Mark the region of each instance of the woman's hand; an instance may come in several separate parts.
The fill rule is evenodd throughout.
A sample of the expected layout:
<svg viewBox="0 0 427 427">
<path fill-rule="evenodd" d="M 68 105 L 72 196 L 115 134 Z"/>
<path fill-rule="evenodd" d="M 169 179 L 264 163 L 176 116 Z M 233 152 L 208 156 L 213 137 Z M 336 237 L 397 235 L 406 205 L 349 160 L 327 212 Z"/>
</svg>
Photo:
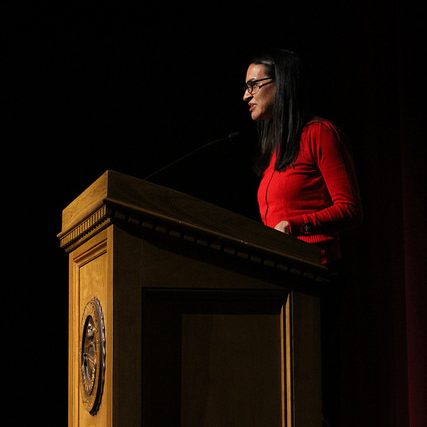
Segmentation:
<svg viewBox="0 0 427 427">
<path fill-rule="evenodd" d="M 290 225 L 288 221 L 285 220 L 281 221 L 273 228 L 279 231 L 289 235 L 290 233 Z"/>
</svg>

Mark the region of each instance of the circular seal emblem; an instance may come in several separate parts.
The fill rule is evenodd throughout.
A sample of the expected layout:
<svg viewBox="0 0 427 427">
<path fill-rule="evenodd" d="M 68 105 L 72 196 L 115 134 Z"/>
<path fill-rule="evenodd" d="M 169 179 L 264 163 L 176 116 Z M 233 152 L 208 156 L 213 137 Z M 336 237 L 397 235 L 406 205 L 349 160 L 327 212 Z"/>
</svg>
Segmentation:
<svg viewBox="0 0 427 427">
<path fill-rule="evenodd" d="M 101 403 L 105 377 L 106 352 L 105 337 L 105 329 L 102 308 L 99 300 L 95 296 L 86 304 L 82 319 L 82 337 L 80 353 L 81 387 L 82 400 L 85 407 L 91 415 L 95 415 L 97 412 Z"/>
</svg>

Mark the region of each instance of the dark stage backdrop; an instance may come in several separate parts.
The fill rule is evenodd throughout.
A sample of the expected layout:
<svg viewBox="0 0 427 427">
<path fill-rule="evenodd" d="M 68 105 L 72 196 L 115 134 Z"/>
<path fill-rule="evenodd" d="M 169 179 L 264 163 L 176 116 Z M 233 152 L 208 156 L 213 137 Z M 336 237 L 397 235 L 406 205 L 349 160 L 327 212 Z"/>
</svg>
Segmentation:
<svg viewBox="0 0 427 427">
<path fill-rule="evenodd" d="M 347 2 L 275 3 L 233 5 L 234 12 L 221 3 L 124 5 L 89 1 L 69 3 L 43 1 L 17 4 L 0 14 L 4 47 L 2 51 L 2 146 L 4 266 L 3 295 L 4 359 L 6 363 L 8 408 L 1 416 L 7 426 L 25 426 L 51 419 L 54 427 L 67 425 L 67 256 L 58 246 L 62 209 L 108 168 L 142 178 L 195 148 L 236 131 L 240 135 L 232 142 L 221 142 L 152 177 L 152 181 L 193 195 L 258 220 L 255 177 L 250 168 L 256 145 L 256 131 L 242 98 L 247 56 L 261 46 L 277 46 L 299 50 L 307 60 L 312 86 L 312 99 L 318 113 L 337 121 L 347 133 L 354 153 L 364 206 L 364 222 L 360 230 L 346 237 L 347 267 L 353 278 L 343 291 L 340 319 L 342 332 L 343 427 L 422 427 L 426 426 L 426 382 L 425 191 L 425 49 L 422 42 L 425 31 L 420 11 L 406 1 L 352 1 Z"/>
</svg>

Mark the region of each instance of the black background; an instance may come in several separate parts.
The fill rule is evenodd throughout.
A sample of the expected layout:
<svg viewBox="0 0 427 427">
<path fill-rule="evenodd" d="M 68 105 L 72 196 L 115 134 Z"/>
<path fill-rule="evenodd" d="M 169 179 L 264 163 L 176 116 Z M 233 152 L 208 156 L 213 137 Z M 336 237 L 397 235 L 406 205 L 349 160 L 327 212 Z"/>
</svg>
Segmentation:
<svg viewBox="0 0 427 427">
<path fill-rule="evenodd" d="M 344 399 L 348 417 L 346 426 L 404 426 L 412 409 L 416 420 L 425 419 L 416 397 L 408 400 L 408 395 L 425 396 L 425 387 L 417 390 L 420 364 L 410 365 L 413 339 L 425 354 L 425 344 L 419 344 L 421 315 L 415 316 L 416 332 L 409 330 L 408 307 L 420 313 L 425 306 L 421 285 L 424 268 L 420 251 L 425 237 L 424 140 L 425 49 L 422 44 L 424 27 L 420 11 L 408 3 L 353 1 L 343 2 L 266 3 L 255 5 L 212 2 L 194 4 L 79 2 L 70 3 L 42 1 L 9 5 L 1 15 L 3 79 L 2 102 L 2 146 L 4 266 L 4 329 L 6 333 L 4 355 L 9 406 L 3 418 L 6 426 L 48 425 L 64 427 L 67 423 L 67 295 L 68 275 L 67 256 L 59 246 L 62 209 L 108 168 L 142 178 L 199 146 L 237 131 L 241 134 L 234 142 L 222 141 L 153 177 L 152 181 L 185 192 L 258 220 L 255 196 L 257 181 L 251 170 L 251 160 L 256 147 L 256 131 L 242 98 L 247 56 L 261 46 L 277 46 L 298 50 L 307 60 L 312 88 L 312 101 L 318 113 L 337 121 L 348 135 L 354 153 L 365 211 L 364 228 L 358 236 L 351 236 L 349 252 L 355 287 L 347 290 L 344 324 L 348 333 L 345 370 L 348 380 Z"/>
</svg>

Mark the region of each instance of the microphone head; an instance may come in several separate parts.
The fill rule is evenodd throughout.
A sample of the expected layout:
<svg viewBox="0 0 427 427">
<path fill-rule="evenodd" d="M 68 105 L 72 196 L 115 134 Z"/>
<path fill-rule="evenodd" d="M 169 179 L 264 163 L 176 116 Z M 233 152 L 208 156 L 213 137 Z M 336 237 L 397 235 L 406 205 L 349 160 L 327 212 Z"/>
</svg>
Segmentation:
<svg viewBox="0 0 427 427">
<path fill-rule="evenodd" d="M 232 132 L 228 134 L 226 138 L 227 140 L 231 140 L 239 136 L 240 134 L 240 132 L 236 131 L 234 132 Z"/>
</svg>

